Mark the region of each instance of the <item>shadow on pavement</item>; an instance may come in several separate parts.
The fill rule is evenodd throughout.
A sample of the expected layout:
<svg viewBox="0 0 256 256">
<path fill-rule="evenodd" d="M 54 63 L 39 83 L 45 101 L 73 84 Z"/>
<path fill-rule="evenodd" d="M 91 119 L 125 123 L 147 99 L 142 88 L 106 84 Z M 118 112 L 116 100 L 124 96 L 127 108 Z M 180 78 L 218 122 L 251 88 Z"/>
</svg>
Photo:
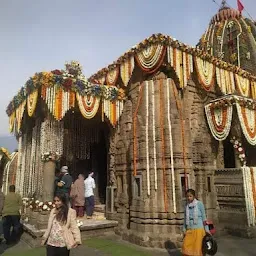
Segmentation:
<svg viewBox="0 0 256 256">
<path fill-rule="evenodd" d="M 176 246 L 174 243 L 169 240 L 165 242 L 165 248 L 170 256 L 182 256 L 181 252 L 180 251 Z"/>
</svg>

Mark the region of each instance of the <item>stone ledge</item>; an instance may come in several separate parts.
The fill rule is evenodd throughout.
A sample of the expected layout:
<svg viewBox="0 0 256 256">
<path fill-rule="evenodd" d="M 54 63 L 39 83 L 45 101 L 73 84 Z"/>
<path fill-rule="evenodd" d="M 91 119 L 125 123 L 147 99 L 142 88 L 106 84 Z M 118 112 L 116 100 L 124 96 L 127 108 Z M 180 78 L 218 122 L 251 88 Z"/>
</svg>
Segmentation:
<svg viewBox="0 0 256 256">
<path fill-rule="evenodd" d="M 84 222 L 84 223 L 80 228 L 81 231 L 94 230 L 98 229 L 113 228 L 117 226 L 118 226 L 118 221 L 110 220 L 88 220 Z"/>
</svg>

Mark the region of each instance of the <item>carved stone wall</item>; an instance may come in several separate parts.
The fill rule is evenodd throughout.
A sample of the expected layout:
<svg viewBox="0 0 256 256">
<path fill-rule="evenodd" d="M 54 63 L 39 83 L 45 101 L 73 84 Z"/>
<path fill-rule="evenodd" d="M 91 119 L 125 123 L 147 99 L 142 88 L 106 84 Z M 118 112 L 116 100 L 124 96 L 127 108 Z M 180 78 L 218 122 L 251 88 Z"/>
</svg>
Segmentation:
<svg viewBox="0 0 256 256">
<path fill-rule="evenodd" d="M 243 178 L 241 169 L 237 168 L 238 169 L 224 169 L 215 171 L 215 183 L 217 199 L 218 207 L 218 218 L 219 222 L 217 227 L 219 231 L 226 231 L 232 234 L 243 236 L 247 236 L 248 235 L 246 206 L 245 203 L 243 184 Z"/>
<path fill-rule="evenodd" d="M 181 237 L 181 230 L 184 214 L 184 176 L 188 177 L 189 187 L 196 189 L 200 198 L 206 204 L 207 212 L 211 219 L 215 218 L 212 212 L 216 207 L 213 171 L 216 167 L 219 145 L 212 138 L 208 128 L 204 114 L 204 104 L 209 98 L 200 93 L 192 81 L 186 89 L 184 96 L 177 89 L 176 85 L 170 86 L 170 115 L 173 144 L 173 156 L 175 172 L 175 180 L 176 212 L 174 212 L 173 189 L 171 170 L 170 137 L 168 126 L 167 109 L 163 102 L 167 103 L 167 97 L 165 84 L 167 77 L 164 73 L 159 73 L 147 79 L 154 82 L 155 128 L 155 138 L 157 177 L 154 175 L 153 144 L 152 137 L 149 137 L 150 175 L 149 173 L 150 184 L 148 189 L 146 142 L 146 113 L 145 88 L 140 87 L 146 78 L 137 76 L 136 82 L 131 83 L 129 90 L 129 97 L 124 106 L 124 110 L 119 125 L 110 138 L 109 167 L 111 174 L 110 185 L 116 186 L 115 193 L 114 213 L 107 212 L 107 217 L 118 220 L 119 224 L 116 230 L 123 238 L 140 245 L 155 247 L 164 247 L 167 242 L 176 246 Z M 137 107 L 141 88 L 143 90 L 141 100 L 136 118 L 136 133 L 134 138 L 134 116 Z M 134 167 L 134 140 L 135 138 L 137 144 L 136 163 L 137 176 L 133 177 Z M 149 116 L 148 134 L 152 135 L 152 116 Z M 162 132 L 164 132 L 164 159 L 162 152 L 163 148 Z M 152 102 L 149 101 L 149 111 L 152 112 Z M 164 117 L 161 124 L 161 110 Z M 165 173 L 163 167 L 163 158 L 165 162 Z M 182 126 L 185 130 L 182 135 Z M 159 88 L 162 82 L 162 89 Z M 199 166 L 204 167 L 199 170 Z M 157 187 L 155 182 L 157 178 Z"/>
</svg>

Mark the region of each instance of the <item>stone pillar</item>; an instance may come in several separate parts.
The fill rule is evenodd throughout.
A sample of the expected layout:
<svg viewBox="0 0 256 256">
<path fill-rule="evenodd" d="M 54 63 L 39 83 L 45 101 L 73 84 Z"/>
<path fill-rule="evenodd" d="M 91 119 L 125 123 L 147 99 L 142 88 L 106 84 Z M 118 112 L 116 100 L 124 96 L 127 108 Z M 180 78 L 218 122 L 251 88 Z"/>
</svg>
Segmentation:
<svg viewBox="0 0 256 256">
<path fill-rule="evenodd" d="M 43 172 L 43 201 L 52 201 L 54 196 L 54 186 L 55 174 L 56 162 L 51 160 L 44 163 Z"/>
</svg>

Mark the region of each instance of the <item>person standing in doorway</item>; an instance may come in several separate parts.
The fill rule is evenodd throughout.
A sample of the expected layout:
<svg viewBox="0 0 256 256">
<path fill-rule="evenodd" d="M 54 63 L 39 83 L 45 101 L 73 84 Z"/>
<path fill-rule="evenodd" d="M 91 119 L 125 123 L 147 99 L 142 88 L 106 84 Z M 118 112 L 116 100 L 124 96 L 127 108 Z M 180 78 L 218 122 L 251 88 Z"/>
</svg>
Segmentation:
<svg viewBox="0 0 256 256">
<path fill-rule="evenodd" d="M 78 177 L 74 183 L 72 187 L 71 192 L 72 205 L 75 210 L 76 210 L 78 218 L 79 217 L 83 217 L 84 215 L 85 194 L 85 187 L 84 178 L 83 174 L 79 174 Z"/>
<path fill-rule="evenodd" d="M 16 193 L 15 192 L 15 185 L 10 185 L 9 189 L 9 193 L 6 196 L 4 202 L 3 210 L 2 214 L 3 218 L 3 225 L 4 237 L 6 241 L 6 244 L 9 244 L 13 242 L 17 242 L 21 233 L 20 216 L 22 204 L 22 200 L 20 195 Z M 11 227 L 12 229 L 12 234 L 11 231 Z"/>
<path fill-rule="evenodd" d="M 92 171 L 85 180 L 84 182 L 85 186 L 85 201 L 86 211 L 87 219 L 91 219 L 94 211 L 94 190 L 96 186 L 95 185 L 95 181 L 93 177 L 94 173 Z"/>
<path fill-rule="evenodd" d="M 56 194 L 65 194 L 66 197 L 69 205 L 70 205 L 70 192 L 72 184 L 72 178 L 68 171 L 68 167 L 67 166 L 63 166 L 61 169 L 61 178 L 59 182 L 57 183 L 57 187 Z"/>
</svg>

